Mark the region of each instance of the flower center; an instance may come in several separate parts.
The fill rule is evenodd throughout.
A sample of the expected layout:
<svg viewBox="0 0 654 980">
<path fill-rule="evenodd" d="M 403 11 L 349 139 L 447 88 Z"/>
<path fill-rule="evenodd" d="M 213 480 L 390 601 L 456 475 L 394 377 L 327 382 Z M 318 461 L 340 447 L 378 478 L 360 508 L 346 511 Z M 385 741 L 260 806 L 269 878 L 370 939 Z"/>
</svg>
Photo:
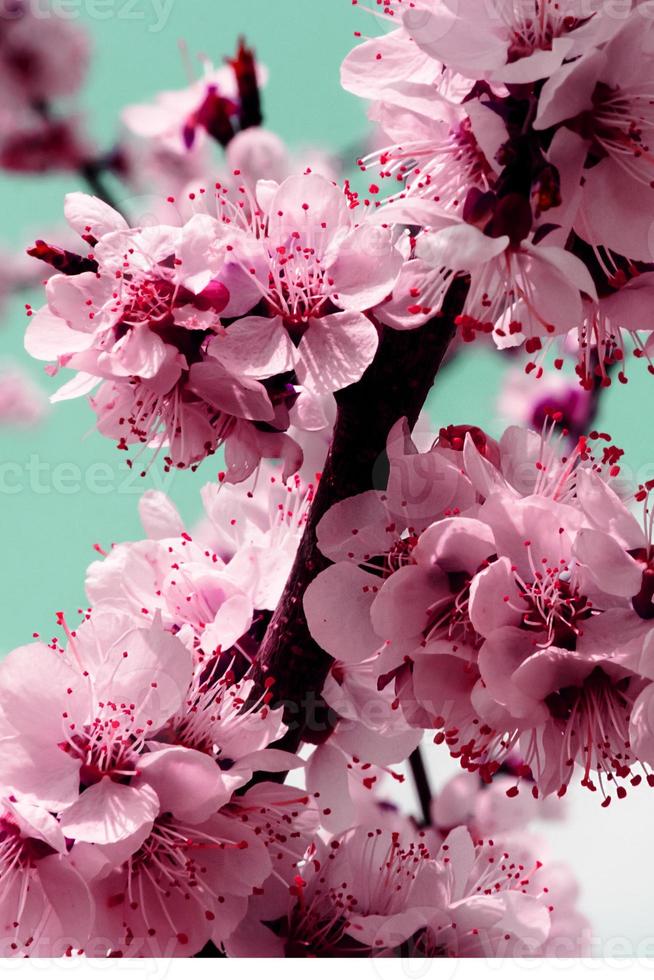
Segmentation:
<svg viewBox="0 0 654 980">
<path fill-rule="evenodd" d="M 596 667 L 581 686 L 569 686 L 549 695 L 545 702 L 555 723 L 560 727 L 564 737 L 560 763 L 561 781 L 559 796 L 564 794 L 571 777 L 574 761 L 579 762 L 585 770 L 581 784 L 595 793 L 599 787 L 604 797 L 602 806 L 608 806 L 611 799 L 606 790 L 605 782 L 616 785 L 616 794 L 619 799 L 626 797 L 627 791 L 620 781 L 628 779 L 634 787 L 643 780 L 640 774 L 632 776 L 631 767 L 637 762 L 630 752 L 629 733 L 629 719 L 637 692 L 632 678 L 626 677 L 617 681 L 606 674 L 600 667 Z M 645 771 L 648 783 L 654 786 L 654 775 Z M 590 774 L 596 772 L 597 784 Z"/>
</svg>

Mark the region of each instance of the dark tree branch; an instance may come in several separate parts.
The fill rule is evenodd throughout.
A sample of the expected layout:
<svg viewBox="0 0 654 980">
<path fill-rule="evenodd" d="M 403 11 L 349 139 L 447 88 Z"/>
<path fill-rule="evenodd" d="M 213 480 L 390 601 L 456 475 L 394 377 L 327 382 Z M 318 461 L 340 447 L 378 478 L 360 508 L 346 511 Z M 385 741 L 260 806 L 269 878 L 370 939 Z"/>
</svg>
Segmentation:
<svg viewBox="0 0 654 980">
<path fill-rule="evenodd" d="M 321 708 L 320 693 L 332 660 L 313 640 L 305 619 L 302 600 L 306 589 L 316 576 L 330 564 L 317 548 L 316 527 L 326 511 L 338 501 L 373 488 L 375 475 L 380 480 L 380 460 L 384 460 L 387 437 L 392 426 L 402 417 L 407 417 L 411 428 L 415 425 L 455 330 L 455 319 L 461 312 L 467 290 L 466 281 L 458 280 L 451 287 L 441 313 L 422 327 L 412 331 L 384 329 L 376 357 L 360 381 L 337 393 L 338 411 L 332 445 L 286 589 L 269 625 L 258 659 L 259 683 L 271 678 L 276 704 L 283 704 L 289 730 L 280 745 L 293 751 L 302 740 L 321 741 L 330 730 Z"/>
<path fill-rule="evenodd" d="M 430 826 L 432 822 L 431 811 L 432 793 L 420 746 L 418 746 L 409 757 L 409 763 L 420 805 L 422 818 L 424 826 Z"/>
<path fill-rule="evenodd" d="M 90 161 L 83 164 L 79 167 L 79 174 L 83 178 L 92 194 L 102 200 L 121 215 L 122 211 L 111 191 L 107 187 L 103 175 L 103 168 L 94 161 Z"/>
</svg>

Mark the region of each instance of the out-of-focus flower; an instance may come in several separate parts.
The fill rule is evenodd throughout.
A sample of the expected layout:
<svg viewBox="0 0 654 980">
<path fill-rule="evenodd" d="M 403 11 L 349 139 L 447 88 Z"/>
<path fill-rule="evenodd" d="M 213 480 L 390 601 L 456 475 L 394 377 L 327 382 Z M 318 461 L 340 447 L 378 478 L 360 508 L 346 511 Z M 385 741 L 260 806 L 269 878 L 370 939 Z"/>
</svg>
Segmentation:
<svg viewBox="0 0 654 980">
<path fill-rule="evenodd" d="M 223 146 L 227 146 L 238 130 L 258 125 L 262 122 L 258 98 L 259 89 L 266 83 L 267 71 L 255 63 L 253 54 L 241 41 L 236 57 L 223 67 L 216 69 L 209 62 L 205 63 L 204 76 L 185 89 L 159 93 L 153 103 L 134 105 L 124 110 L 123 119 L 128 128 L 140 137 L 156 141 L 178 153 L 193 149 L 197 142 L 209 136 Z"/>
<path fill-rule="evenodd" d="M 497 405 L 499 415 L 508 423 L 522 426 L 538 431 L 548 419 L 555 418 L 562 427 L 576 433 L 585 430 L 592 404 L 592 395 L 569 377 L 553 371 L 548 371 L 535 381 L 518 367 L 509 369 L 503 381 Z"/>
<path fill-rule="evenodd" d="M 83 82 L 88 66 L 90 44 L 86 32 L 68 18 L 59 15 L 46 3 L 37 7 L 27 0 L 3 0 L 0 10 L 1 29 L 0 44 L 0 89 L 3 103 L 12 109 L 37 109 L 59 99 L 75 95 Z"/>
<path fill-rule="evenodd" d="M 0 364 L 0 424 L 8 426 L 31 427 L 41 422 L 47 413 L 48 409 L 48 402 L 45 394 L 24 371 L 14 365 Z"/>
</svg>

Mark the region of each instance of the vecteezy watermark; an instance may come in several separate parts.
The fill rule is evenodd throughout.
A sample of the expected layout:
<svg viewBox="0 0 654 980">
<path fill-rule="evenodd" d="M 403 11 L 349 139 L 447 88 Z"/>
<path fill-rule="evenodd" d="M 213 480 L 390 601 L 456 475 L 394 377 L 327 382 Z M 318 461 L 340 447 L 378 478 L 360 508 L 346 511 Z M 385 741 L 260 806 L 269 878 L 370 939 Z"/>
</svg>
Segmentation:
<svg viewBox="0 0 654 980">
<path fill-rule="evenodd" d="M 107 461 L 98 461 L 82 466 L 75 462 L 61 461 L 55 463 L 43 459 L 37 454 L 32 454 L 27 459 L 19 461 L 5 460 L 0 461 L 0 497 L 27 494 L 42 496 L 54 495 L 73 496 L 83 493 L 94 496 L 127 495 L 141 496 L 147 488 L 168 491 L 175 477 L 175 471 L 163 472 L 160 467 L 153 466 L 149 471 L 147 484 L 143 479 L 141 467 L 136 464 L 130 468 L 124 459 L 118 460 L 115 464 Z"/>
<path fill-rule="evenodd" d="M 149 33 L 158 33 L 164 30 L 170 19 L 175 0 L 0 0 L 0 20 L 16 20 L 26 16 L 42 20 L 50 18 L 72 21 L 84 18 L 100 21 L 118 20 L 144 24 Z"/>
</svg>

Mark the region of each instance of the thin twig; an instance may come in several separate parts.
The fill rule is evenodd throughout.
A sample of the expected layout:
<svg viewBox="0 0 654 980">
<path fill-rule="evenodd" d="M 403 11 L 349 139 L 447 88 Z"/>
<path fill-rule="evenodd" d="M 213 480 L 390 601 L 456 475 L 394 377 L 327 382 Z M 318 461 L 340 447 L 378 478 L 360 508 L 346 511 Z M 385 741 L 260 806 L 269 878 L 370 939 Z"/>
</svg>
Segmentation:
<svg viewBox="0 0 654 980">
<path fill-rule="evenodd" d="M 432 793 L 420 746 L 418 746 L 409 757 L 409 763 L 420 805 L 423 822 L 424 826 L 430 826 L 432 821 L 431 811 Z"/>
<path fill-rule="evenodd" d="M 107 187 L 103 177 L 103 170 L 93 161 L 89 161 L 81 165 L 78 171 L 92 193 L 122 215 L 123 213 L 115 198 L 111 192 Z"/>
</svg>

